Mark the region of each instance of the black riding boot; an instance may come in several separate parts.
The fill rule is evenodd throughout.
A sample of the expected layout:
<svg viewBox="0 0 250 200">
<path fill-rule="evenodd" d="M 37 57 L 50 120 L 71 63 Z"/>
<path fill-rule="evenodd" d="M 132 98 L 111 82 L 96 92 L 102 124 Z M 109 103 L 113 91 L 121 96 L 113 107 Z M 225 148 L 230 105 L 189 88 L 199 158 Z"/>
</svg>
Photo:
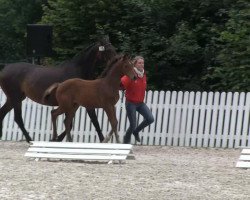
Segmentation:
<svg viewBox="0 0 250 200">
<path fill-rule="evenodd" d="M 139 133 L 133 132 L 133 136 L 134 134 L 135 139 L 137 142 L 141 142 L 140 138 Z"/>
</svg>

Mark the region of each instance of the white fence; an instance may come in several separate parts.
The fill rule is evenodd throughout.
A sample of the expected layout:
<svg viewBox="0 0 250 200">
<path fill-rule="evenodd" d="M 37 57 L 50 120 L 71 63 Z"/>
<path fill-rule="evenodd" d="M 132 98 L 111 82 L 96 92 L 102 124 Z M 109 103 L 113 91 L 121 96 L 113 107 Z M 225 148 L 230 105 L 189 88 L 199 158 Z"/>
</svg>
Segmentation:
<svg viewBox="0 0 250 200">
<path fill-rule="evenodd" d="M 220 147 L 227 148 L 250 147 L 250 92 L 246 93 L 204 92 L 180 92 L 148 91 L 146 95 L 145 101 L 152 111 L 155 118 L 155 122 L 140 133 L 143 145 L 157 145 L 180 146 L 203 147 Z M 24 124 L 33 139 L 41 142 L 50 140 L 52 132 L 52 128 L 50 112 L 53 107 L 43 106 L 34 102 L 27 98 L 23 103 L 23 110 Z M 72 132 L 74 142 L 99 142 L 95 129 L 85 111 L 85 108 L 81 108 L 77 111 Z M 12 110 L 4 119 L 2 140 L 19 140 L 24 139 L 21 131 L 14 121 L 14 114 Z M 127 120 L 123 94 L 121 92 L 119 101 L 116 106 L 116 112 L 119 123 L 119 132 L 121 139 L 129 125 Z M 96 109 L 98 119 L 105 136 L 109 132 L 110 128 L 106 115 L 102 109 Z M 58 134 L 64 130 L 63 121 L 63 115 L 58 120 Z M 5 101 L 5 96 L 1 90 L 0 95 L 1 107 Z M 138 115 L 138 121 L 142 122 L 142 117 Z M 134 142 L 133 136 L 131 141 Z"/>
</svg>

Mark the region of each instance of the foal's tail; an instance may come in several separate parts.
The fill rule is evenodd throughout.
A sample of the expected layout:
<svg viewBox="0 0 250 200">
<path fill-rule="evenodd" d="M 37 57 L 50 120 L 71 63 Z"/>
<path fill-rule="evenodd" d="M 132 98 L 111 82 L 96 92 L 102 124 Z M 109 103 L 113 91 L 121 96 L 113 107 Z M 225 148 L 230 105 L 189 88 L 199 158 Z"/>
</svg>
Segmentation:
<svg viewBox="0 0 250 200">
<path fill-rule="evenodd" d="M 48 102 L 51 95 L 54 94 L 55 97 L 56 88 L 57 89 L 59 85 L 59 83 L 55 83 L 53 84 L 46 89 L 43 96 L 42 100 L 46 105 L 47 103 Z"/>
</svg>

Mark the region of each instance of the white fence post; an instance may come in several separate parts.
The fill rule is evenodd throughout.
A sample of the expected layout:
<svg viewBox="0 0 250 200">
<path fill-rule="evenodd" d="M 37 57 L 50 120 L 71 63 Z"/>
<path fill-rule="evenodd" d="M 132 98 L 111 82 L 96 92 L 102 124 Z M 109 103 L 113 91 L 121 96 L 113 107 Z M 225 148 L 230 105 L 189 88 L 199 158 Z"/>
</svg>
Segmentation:
<svg viewBox="0 0 250 200">
<path fill-rule="evenodd" d="M 244 113 L 243 127 L 242 131 L 241 146 L 245 147 L 250 146 L 250 122 L 249 124 L 250 118 L 250 92 L 248 92 L 246 96 L 245 106 Z"/>
<path fill-rule="evenodd" d="M 179 146 L 184 146 L 185 144 L 186 127 L 187 119 L 188 108 L 188 104 L 189 92 L 185 92 L 184 94 L 184 98 L 181 106 L 182 109 L 181 114 L 181 120 L 180 129 L 180 133 L 179 138 L 180 136 L 180 141 Z"/>
<path fill-rule="evenodd" d="M 204 123 L 206 119 L 205 118 L 206 107 L 207 97 L 207 92 L 203 92 L 201 96 L 200 112 L 199 116 L 199 120 L 198 120 L 199 122 L 197 138 L 197 147 L 202 147 L 202 143 L 204 138 Z"/>
<path fill-rule="evenodd" d="M 190 92 L 189 95 L 189 99 L 187 107 L 188 107 L 188 110 L 187 125 L 185 139 L 185 146 L 191 146 L 191 142 L 190 144 L 191 138 L 191 134 L 193 114 L 194 100 L 195 95 L 194 92 Z"/>
<path fill-rule="evenodd" d="M 167 139 L 169 137 L 168 133 L 169 117 L 170 103 L 171 93 L 168 91 L 167 90 L 165 97 L 164 109 L 164 113 L 162 123 L 163 129 L 162 127 L 162 132 L 161 136 L 162 136 L 160 145 L 166 145 Z"/>
</svg>

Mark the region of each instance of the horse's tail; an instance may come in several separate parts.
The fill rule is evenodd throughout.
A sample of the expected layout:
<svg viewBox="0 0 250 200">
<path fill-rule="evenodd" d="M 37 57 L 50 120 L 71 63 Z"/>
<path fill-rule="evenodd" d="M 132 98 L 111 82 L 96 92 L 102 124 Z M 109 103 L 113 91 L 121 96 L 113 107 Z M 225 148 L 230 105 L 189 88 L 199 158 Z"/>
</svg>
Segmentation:
<svg viewBox="0 0 250 200">
<path fill-rule="evenodd" d="M 55 97 L 56 88 L 57 89 L 59 85 L 59 83 L 55 83 L 53 84 L 46 89 L 43 95 L 42 101 L 46 104 L 47 104 L 51 95 L 54 94 Z"/>
</svg>

